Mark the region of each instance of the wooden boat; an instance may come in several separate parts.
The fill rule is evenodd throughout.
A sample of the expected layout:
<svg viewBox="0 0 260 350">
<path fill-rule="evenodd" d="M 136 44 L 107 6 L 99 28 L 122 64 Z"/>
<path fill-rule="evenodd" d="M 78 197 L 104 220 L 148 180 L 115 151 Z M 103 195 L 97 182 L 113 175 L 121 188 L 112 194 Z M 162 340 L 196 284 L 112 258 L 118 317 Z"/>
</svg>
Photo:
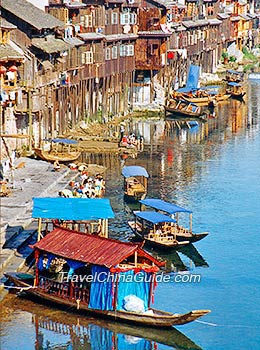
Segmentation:
<svg viewBox="0 0 260 350">
<path fill-rule="evenodd" d="M 208 232 L 194 233 L 192 229 L 192 211 L 185 208 L 172 203 L 167 202 L 160 199 L 149 198 L 140 201 L 140 203 L 144 205 L 154 209 L 161 212 L 166 213 L 171 215 L 171 218 L 174 218 L 174 222 L 176 220 L 171 226 L 171 231 L 174 236 L 179 243 L 184 242 L 194 243 L 204 238 L 208 235 Z M 180 225 L 179 214 L 184 213 L 189 214 L 190 227 L 186 228 Z"/>
<path fill-rule="evenodd" d="M 207 314 L 210 310 L 194 310 L 184 314 L 176 314 L 154 309 L 150 307 L 155 286 L 155 274 L 164 263 L 160 262 L 142 249 L 140 244 L 128 243 L 70 230 L 56 228 L 32 246 L 35 254 L 35 275 L 16 273 L 5 273 L 6 277 L 19 289 L 23 291 L 29 297 L 77 312 L 97 317 L 106 318 L 119 322 L 123 322 L 145 326 L 166 328 L 191 322 Z M 138 305 L 127 305 L 127 300 L 130 296 Z M 139 279 L 132 278 L 139 272 Z M 124 286 L 127 280 L 127 288 Z M 59 269 L 62 264 L 62 270 Z M 135 287 L 138 282 L 138 288 Z"/>
<path fill-rule="evenodd" d="M 225 80 L 228 82 L 235 82 L 239 83 L 243 81 L 244 79 L 244 74 L 245 73 L 234 70 L 228 70 L 227 69 L 226 74 Z"/>
<path fill-rule="evenodd" d="M 196 104 L 200 106 L 207 106 L 213 103 L 211 102 L 214 101 L 214 96 L 210 96 L 210 95 L 199 97 L 194 97 L 196 96 L 189 97 L 186 95 L 182 95 L 182 97 L 181 98 L 188 102 Z"/>
<path fill-rule="evenodd" d="M 139 239 L 143 240 L 147 246 L 153 247 L 157 249 L 164 250 L 169 250 L 174 249 L 186 244 L 190 243 L 188 240 L 179 242 L 176 237 L 175 233 L 176 231 L 174 227 L 176 221 L 168 216 L 158 212 L 152 211 L 134 211 L 133 213 L 135 217 L 135 221 L 129 221 L 128 224 L 134 233 Z"/>
<path fill-rule="evenodd" d="M 147 191 L 147 179 L 149 175 L 145 168 L 140 166 L 124 166 L 122 170 L 122 174 L 124 178 L 124 197 L 126 201 L 137 201 L 146 197 Z"/>
<path fill-rule="evenodd" d="M 34 152 L 36 156 L 46 161 L 53 162 L 57 161 L 62 162 L 72 162 L 78 159 L 81 153 L 81 152 L 76 150 L 74 151 L 70 150 L 70 145 L 76 145 L 77 141 L 74 140 L 57 138 L 58 139 L 47 140 L 48 144 L 43 147 L 38 148 L 34 148 Z"/>
<path fill-rule="evenodd" d="M 8 304 L 3 304 L 3 311 L 5 307 L 10 308 L 14 307 L 19 310 L 25 311 L 33 314 L 32 321 L 35 327 L 35 342 L 39 341 L 38 337 L 40 338 L 42 333 L 41 331 L 45 329 L 54 333 L 59 334 L 71 335 L 71 339 L 76 340 L 78 344 L 83 343 L 87 346 L 85 334 L 90 335 L 87 341 L 90 344 L 102 344 L 104 333 L 111 332 L 111 338 L 114 348 L 124 350 L 126 345 L 131 346 L 128 342 L 132 337 L 139 338 L 138 348 L 139 350 L 142 340 L 154 342 L 157 344 L 149 344 L 149 347 L 144 347 L 151 349 L 162 344 L 176 349 L 189 350 L 203 350 L 200 346 L 195 343 L 185 335 L 175 328 L 166 329 L 158 328 L 153 328 L 151 333 L 150 327 L 146 327 L 131 325 L 124 323 L 120 323 L 112 321 L 83 316 L 78 314 L 70 314 L 69 320 L 66 313 L 62 311 L 55 312 L 51 309 L 45 308 L 39 308 L 39 306 L 22 298 L 19 299 L 19 303 L 17 306 L 17 298 L 8 298 Z M 121 337 L 128 343 L 122 344 L 118 344 L 118 334 L 131 337 Z M 94 326 L 98 331 L 94 335 L 90 333 Z"/>
<path fill-rule="evenodd" d="M 174 99 L 170 99 L 169 101 L 169 105 L 165 107 L 165 115 L 172 118 L 186 118 L 189 120 L 193 118 L 205 119 L 206 118 L 205 113 L 202 112 L 201 107 L 193 103 L 183 100 Z"/>
<path fill-rule="evenodd" d="M 246 92 L 244 91 L 243 86 L 239 83 L 233 82 L 229 82 L 227 85 L 227 93 L 229 93 L 230 94 L 232 98 L 241 99 L 245 96 Z"/>
</svg>

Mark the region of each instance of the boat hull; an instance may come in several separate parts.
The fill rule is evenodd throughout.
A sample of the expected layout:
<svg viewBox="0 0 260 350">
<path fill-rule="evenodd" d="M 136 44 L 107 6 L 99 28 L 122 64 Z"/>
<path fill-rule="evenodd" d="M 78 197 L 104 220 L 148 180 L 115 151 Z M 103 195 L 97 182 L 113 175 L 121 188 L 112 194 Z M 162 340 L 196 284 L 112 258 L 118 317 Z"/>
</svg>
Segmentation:
<svg viewBox="0 0 260 350">
<path fill-rule="evenodd" d="M 183 111 L 181 111 L 178 109 L 173 108 L 165 106 L 165 112 L 167 117 L 178 118 L 184 118 L 188 120 L 191 120 L 192 118 L 199 119 L 205 119 L 205 115 L 200 113 L 195 113 Z"/>
<path fill-rule="evenodd" d="M 43 160 L 51 162 L 57 161 L 62 162 L 70 162 L 74 161 L 78 159 L 81 153 L 80 151 L 70 152 L 69 153 L 65 152 L 60 152 L 54 153 L 47 151 L 43 151 L 43 150 L 39 148 L 35 148 L 34 151 L 35 155 Z"/>
<path fill-rule="evenodd" d="M 141 325 L 143 326 L 167 328 L 178 325 L 189 323 L 205 315 L 211 311 L 209 310 L 194 310 L 184 314 L 174 314 L 167 312 L 154 309 L 150 309 L 155 313 L 152 315 L 139 314 L 131 312 L 90 309 L 85 303 L 78 303 L 74 300 L 63 298 L 53 294 L 49 294 L 37 287 L 33 287 L 22 279 L 19 278 L 19 273 L 5 273 L 5 276 L 17 287 L 23 288 L 27 296 L 36 300 L 46 303 L 46 301 L 56 306 L 69 308 L 71 311 L 99 317 L 111 319 L 118 322 L 122 322 Z"/>
</svg>

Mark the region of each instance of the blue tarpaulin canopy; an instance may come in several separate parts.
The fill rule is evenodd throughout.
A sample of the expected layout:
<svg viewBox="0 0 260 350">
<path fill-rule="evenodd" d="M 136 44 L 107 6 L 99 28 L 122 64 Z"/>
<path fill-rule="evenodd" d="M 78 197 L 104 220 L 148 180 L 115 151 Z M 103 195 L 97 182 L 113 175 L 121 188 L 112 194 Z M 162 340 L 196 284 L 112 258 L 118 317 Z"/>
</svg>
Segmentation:
<svg viewBox="0 0 260 350">
<path fill-rule="evenodd" d="M 114 214 L 112 209 L 110 203 L 109 199 L 105 198 L 65 198 L 61 197 L 51 198 L 45 197 L 47 198 L 33 198 L 33 204 L 32 217 L 35 218 L 56 219 L 65 220 L 93 220 L 114 218 Z"/>
<path fill-rule="evenodd" d="M 182 87 L 182 88 L 177 89 L 176 91 L 181 93 L 185 93 L 194 92 L 198 90 L 197 88 Z"/>
<path fill-rule="evenodd" d="M 227 73 L 241 75 L 245 74 L 243 72 L 239 72 L 234 70 L 227 70 Z"/>
<path fill-rule="evenodd" d="M 164 201 L 160 199 L 156 199 L 150 198 L 152 199 L 146 198 L 148 199 L 140 200 L 140 204 L 141 203 L 152 208 L 163 211 L 169 214 L 174 214 L 180 212 L 184 212 L 191 213 L 193 212 L 189 210 L 175 204 Z"/>
<path fill-rule="evenodd" d="M 124 166 L 122 170 L 122 175 L 127 178 L 129 177 L 138 176 L 143 176 L 147 178 L 149 177 L 149 175 L 145 168 L 140 166 Z"/>
<path fill-rule="evenodd" d="M 56 138 L 54 139 L 46 139 L 43 141 L 48 141 L 50 142 L 57 143 L 70 144 L 68 145 L 73 144 L 78 144 L 78 141 L 69 139 L 61 138 Z"/>
<path fill-rule="evenodd" d="M 188 88 L 193 89 L 198 87 L 199 76 L 200 72 L 200 67 L 196 65 L 190 65 L 188 75 L 186 86 Z"/>
<path fill-rule="evenodd" d="M 228 86 L 233 86 L 238 87 L 242 86 L 242 85 L 236 82 L 228 82 Z"/>
<path fill-rule="evenodd" d="M 153 224 L 163 223 L 166 222 L 175 223 L 176 221 L 176 220 L 164 214 L 158 212 L 152 211 L 135 211 L 133 212 L 136 217 L 143 219 Z"/>
</svg>

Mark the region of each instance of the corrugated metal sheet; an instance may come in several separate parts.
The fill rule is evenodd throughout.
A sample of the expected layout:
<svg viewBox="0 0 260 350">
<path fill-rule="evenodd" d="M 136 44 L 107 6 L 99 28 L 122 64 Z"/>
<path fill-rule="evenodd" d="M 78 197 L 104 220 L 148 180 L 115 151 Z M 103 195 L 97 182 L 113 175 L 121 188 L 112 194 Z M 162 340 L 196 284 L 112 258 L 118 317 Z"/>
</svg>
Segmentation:
<svg viewBox="0 0 260 350">
<path fill-rule="evenodd" d="M 46 252 L 52 253 L 61 257 L 84 262 L 87 263 L 101 265 L 105 266 L 109 268 L 116 265 L 121 262 L 127 257 L 131 256 L 139 248 L 138 244 L 127 243 L 101 237 L 58 228 L 48 234 L 41 240 L 34 245 L 34 247 Z"/>
<path fill-rule="evenodd" d="M 29 2 L 25 0 L 1 0 L 1 4 L 2 8 L 10 12 L 27 23 L 28 23 L 34 27 L 39 30 L 46 28 L 64 27 L 64 23 L 60 21 L 53 16 L 48 14 L 41 10 L 37 7 L 33 5 Z"/>
</svg>

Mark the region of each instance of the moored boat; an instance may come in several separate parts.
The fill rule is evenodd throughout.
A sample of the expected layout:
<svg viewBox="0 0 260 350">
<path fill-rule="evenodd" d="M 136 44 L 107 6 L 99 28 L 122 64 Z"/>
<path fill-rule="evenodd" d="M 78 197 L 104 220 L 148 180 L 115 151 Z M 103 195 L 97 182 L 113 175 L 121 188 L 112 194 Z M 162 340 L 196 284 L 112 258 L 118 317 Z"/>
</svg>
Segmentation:
<svg viewBox="0 0 260 350">
<path fill-rule="evenodd" d="M 149 176 L 148 172 L 147 171 L 144 167 L 140 166 L 124 166 L 122 170 L 122 174 L 124 178 L 124 197 L 126 201 L 137 201 L 145 198 L 147 193 L 147 180 Z"/>
<path fill-rule="evenodd" d="M 177 205 L 173 203 L 167 202 L 160 199 L 154 198 L 148 198 L 140 201 L 140 203 L 144 205 L 154 209 L 161 212 L 169 214 L 177 222 L 172 225 L 172 231 L 178 242 L 184 242 L 188 241 L 189 243 L 193 243 L 198 241 L 204 238 L 208 235 L 208 232 L 194 233 L 192 227 L 192 211 L 183 207 Z M 180 223 L 179 213 L 185 213 L 189 215 L 189 228 L 183 227 Z"/>
<path fill-rule="evenodd" d="M 233 82 L 229 82 L 227 85 L 227 93 L 231 95 L 232 98 L 241 99 L 245 96 L 246 92 L 244 91 L 243 86 L 239 83 Z"/>
<path fill-rule="evenodd" d="M 128 224 L 136 236 L 140 239 L 144 240 L 145 244 L 152 247 L 162 250 L 168 251 L 174 248 L 174 249 L 186 244 L 190 243 L 188 240 L 180 242 L 176 239 L 175 231 L 176 233 L 175 225 L 176 221 L 168 216 L 158 212 L 152 211 L 135 211 L 133 212 L 135 219 L 134 221 L 129 221 Z"/>
<path fill-rule="evenodd" d="M 63 162 L 72 162 L 78 159 L 81 153 L 80 151 L 76 150 L 71 150 L 70 147 L 72 145 L 76 145 L 78 142 L 74 140 L 57 138 L 58 139 L 53 139 L 47 142 L 49 143 L 44 147 L 34 148 L 34 151 L 35 155 L 43 160 L 51 162 L 56 162 L 54 161 Z"/>
<path fill-rule="evenodd" d="M 206 118 L 205 113 L 202 112 L 201 107 L 191 102 L 183 100 L 184 99 L 170 99 L 169 101 L 169 105 L 165 106 L 165 113 L 166 117 L 173 118 L 185 118 L 188 120 L 190 120 L 194 118 L 197 119 L 204 119 Z"/>
<path fill-rule="evenodd" d="M 4 274 L 12 283 L 30 297 L 62 307 L 69 307 L 71 311 L 79 312 L 88 315 L 111 319 L 115 321 L 131 323 L 146 326 L 167 328 L 191 322 L 207 314 L 210 310 L 196 310 L 183 314 L 176 314 L 151 308 L 149 304 L 152 302 L 155 286 L 155 275 L 163 264 L 142 249 L 140 244 L 127 243 L 70 230 L 56 228 L 32 246 L 35 256 L 35 274 L 8 273 Z"/>
</svg>

